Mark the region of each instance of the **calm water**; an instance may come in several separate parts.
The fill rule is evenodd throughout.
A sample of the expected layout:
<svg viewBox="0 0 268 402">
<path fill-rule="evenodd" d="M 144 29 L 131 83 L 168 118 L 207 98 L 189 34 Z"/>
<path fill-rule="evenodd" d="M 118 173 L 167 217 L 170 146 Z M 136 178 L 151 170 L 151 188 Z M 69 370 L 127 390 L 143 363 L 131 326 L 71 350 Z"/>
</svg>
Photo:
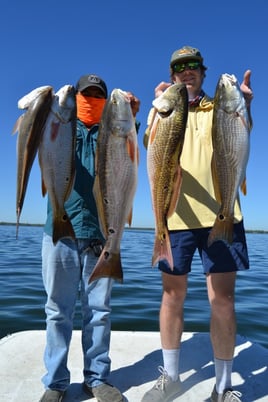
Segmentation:
<svg viewBox="0 0 268 402">
<path fill-rule="evenodd" d="M 41 277 L 41 244 L 43 231 L 41 227 L 20 227 L 18 240 L 15 239 L 15 226 L 0 226 L 0 337 L 19 331 L 45 329 L 44 305 L 46 300 Z M 158 315 L 161 298 L 161 287 L 160 274 L 157 268 L 151 268 L 150 263 L 152 255 L 154 236 L 154 230 L 125 230 L 122 241 L 122 258 L 124 269 L 124 284 L 116 283 L 113 290 L 112 305 L 112 330 L 158 331 Z M 247 235 L 251 269 L 247 272 L 238 274 L 236 289 L 236 306 L 238 326 L 238 333 L 268 348 L 268 255 L 267 250 L 268 234 L 251 234 Z M 209 311 L 205 283 L 198 255 L 196 255 L 194 261 L 189 282 L 189 290 L 185 305 L 185 331 L 209 332 Z M 75 328 L 80 329 L 80 319 L 79 302 L 75 317 Z"/>
</svg>

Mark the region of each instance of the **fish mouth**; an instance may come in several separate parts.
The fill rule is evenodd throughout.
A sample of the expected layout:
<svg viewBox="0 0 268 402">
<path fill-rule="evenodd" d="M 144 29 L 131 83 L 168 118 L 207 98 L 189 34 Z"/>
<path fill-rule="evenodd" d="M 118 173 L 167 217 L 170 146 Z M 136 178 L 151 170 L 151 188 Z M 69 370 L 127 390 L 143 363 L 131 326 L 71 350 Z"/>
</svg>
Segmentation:
<svg viewBox="0 0 268 402">
<path fill-rule="evenodd" d="M 168 117 L 172 114 L 173 110 L 174 109 L 169 109 L 171 110 L 163 111 L 158 111 L 158 113 L 160 116 L 160 117 L 164 118 Z"/>
</svg>

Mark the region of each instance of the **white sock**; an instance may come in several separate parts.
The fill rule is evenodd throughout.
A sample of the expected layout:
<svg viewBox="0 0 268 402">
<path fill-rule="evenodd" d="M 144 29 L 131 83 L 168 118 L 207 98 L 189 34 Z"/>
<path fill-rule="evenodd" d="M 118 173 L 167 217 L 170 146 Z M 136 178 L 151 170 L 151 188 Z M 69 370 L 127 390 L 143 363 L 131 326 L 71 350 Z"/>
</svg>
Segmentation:
<svg viewBox="0 0 268 402">
<path fill-rule="evenodd" d="M 162 349 L 164 368 L 167 372 L 169 377 L 173 380 L 171 381 L 176 381 L 178 380 L 179 372 L 179 359 L 180 349 Z"/>
<path fill-rule="evenodd" d="M 218 393 L 219 394 L 223 394 L 224 390 L 232 387 L 231 378 L 232 372 L 233 360 L 223 360 L 215 358 L 214 359 L 215 364 L 216 384 L 216 389 Z"/>
</svg>

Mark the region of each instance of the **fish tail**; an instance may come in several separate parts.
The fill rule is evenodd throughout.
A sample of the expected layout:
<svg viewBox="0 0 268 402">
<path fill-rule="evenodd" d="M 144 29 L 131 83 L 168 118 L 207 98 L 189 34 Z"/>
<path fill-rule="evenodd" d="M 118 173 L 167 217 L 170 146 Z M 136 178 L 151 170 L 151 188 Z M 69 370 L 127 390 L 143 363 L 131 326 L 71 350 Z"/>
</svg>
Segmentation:
<svg viewBox="0 0 268 402">
<path fill-rule="evenodd" d="M 226 217 L 221 214 L 219 214 L 216 219 L 209 235 L 208 240 L 208 247 L 210 247 L 214 242 L 219 240 L 224 241 L 230 244 L 232 243 L 233 239 L 233 216 L 227 217 Z"/>
<path fill-rule="evenodd" d="M 123 275 L 120 252 L 118 253 L 110 253 L 104 248 L 99 258 L 89 279 L 88 284 L 98 279 L 105 277 L 113 278 L 119 282 L 123 282 Z"/>
<path fill-rule="evenodd" d="M 174 266 L 173 261 L 173 259 L 168 231 L 166 228 L 164 232 L 161 236 L 156 236 L 155 238 L 154 251 L 152 259 L 152 265 L 154 266 L 161 260 L 165 259 L 168 263 L 172 271 Z"/>
<path fill-rule="evenodd" d="M 64 211 L 61 215 L 57 215 L 53 220 L 53 232 L 52 237 L 54 245 L 62 238 L 71 238 L 75 241 L 75 234 L 70 220 L 66 212 Z"/>
</svg>

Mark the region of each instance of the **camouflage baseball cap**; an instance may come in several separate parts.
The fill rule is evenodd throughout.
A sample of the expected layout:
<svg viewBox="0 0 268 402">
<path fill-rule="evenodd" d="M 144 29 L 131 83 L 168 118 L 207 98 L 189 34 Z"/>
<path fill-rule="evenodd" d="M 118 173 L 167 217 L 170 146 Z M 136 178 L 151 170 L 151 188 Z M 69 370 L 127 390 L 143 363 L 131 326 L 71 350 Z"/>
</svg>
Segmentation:
<svg viewBox="0 0 268 402">
<path fill-rule="evenodd" d="M 174 51 L 171 57 L 170 64 L 171 69 L 174 65 L 174 64 L 183 62 L 189 60 L 195 60 L 200 62 L 203 69 L 207 69 L 208 68 L 203 65 L 203 58 L 199 50 L 190 46 L 185 46 L 180 49 L 175 51 Z"/>
</svg>

